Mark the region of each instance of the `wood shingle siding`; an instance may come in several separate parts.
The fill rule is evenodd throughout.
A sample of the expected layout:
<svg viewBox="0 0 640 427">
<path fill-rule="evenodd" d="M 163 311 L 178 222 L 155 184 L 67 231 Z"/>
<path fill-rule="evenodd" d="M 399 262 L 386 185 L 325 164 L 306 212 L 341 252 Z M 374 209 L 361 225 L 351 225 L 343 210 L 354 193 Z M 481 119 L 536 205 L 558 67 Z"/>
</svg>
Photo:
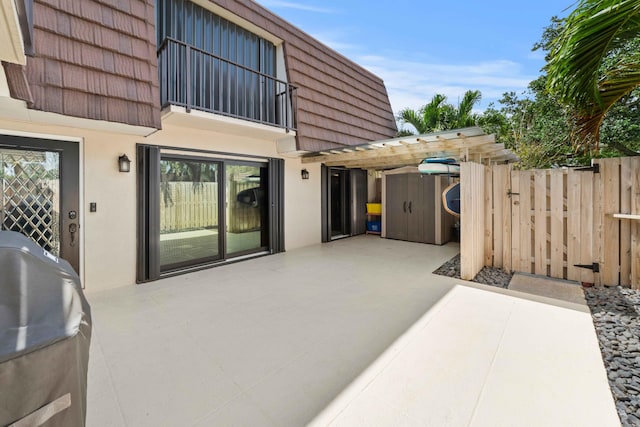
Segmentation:
<svg viewBox="0 0 640 427">
<path fill-rule="evenodd" d="M 4 64 L 12 96 L 29 102 L 30 108 L 77 117 L 111 121 L 160 129 L 160 101 L 156 47 L 154 0 L 34 0 L 34 34 L 35 56 L 28 58 L 25 70 Z M 394 137 L 397 129 L 384 83 L 380 78 L 344 57 L 251 0 L 209 0 L 214 4 L 282 39 L 288 82 L 297 87 L 297 125 L 298 149 L 316 151 L 354 145 Z"/>
<path fill-rule="evenodd" d="M 33 99 L 26 77 L 23 66 L 6 62 L 2 62 L 5 74 L 8 82 L 12 82 L 14 84 L 9 84 L 9 88 L 11 97 L 17 99 L 24 101 L 30 106 L 33 105 Z"/>
<path fill-rule="evenodd" d="M 35 0 L 34 5 L 34 32 L 35 56 L 27 59 L 26 78 L 33 97 L 32 108 L 76 117 L 110 121 L 145 127 L 160 128 L 159 90 L 155 41 L 154 0 L 117 1 L 113 0 Z M 20 83 L 17 77 L 8 79 L 11 87 L 17 87 Z"/>
<path fill-rule="evenodd" d="M 297 87 L 298 105 L 297 125 L 298 131 L 298 145 L 301 150 L 316 151 L 390 138 L 396 135 L 397 129 L 385 86 L 381 79 L 313 38 L 251 0 L 211 0 L 211 2 L 260 27 L 284 41 L 285 60 L 287 68 L 288 82 Z"/>
</svg>

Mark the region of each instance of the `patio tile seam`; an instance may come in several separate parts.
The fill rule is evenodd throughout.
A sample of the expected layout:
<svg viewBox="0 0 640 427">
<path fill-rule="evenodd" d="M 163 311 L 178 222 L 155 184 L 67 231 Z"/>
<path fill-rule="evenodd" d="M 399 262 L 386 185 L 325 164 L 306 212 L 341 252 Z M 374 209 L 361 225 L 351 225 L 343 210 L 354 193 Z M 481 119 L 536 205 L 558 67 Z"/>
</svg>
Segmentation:
<svg viewBox="0 0 640 427">
<path fill-rule="evenodd" d="M 111 367 L 106 356 L 105 355 L 96 333 L 97 329 L 92 333 L 96 334 L 94 346 L 97 345 L 98 350 L 102 356 L 108 375 L 108 381 L 109 387 L 115 399 L 117 405 L 119 418 L 122 421 L 123 425 L 127 425 L 126 419 L 124 415 L 120 398 L 114 385 L 114 380 Z"/>
<path fill-rule="evenodd" d="M 248 398 L 251 400 L 248 395 L 241 390 L 237 394 L 225 401 L 218 405 L 214 408 L 194 420 L 191 424 L 192 427 L 196 426 L 209 417 L 218 413 L 238 399 L 242 397 Z M 270 417 L 262 411 L 262 409 L 252 401 L 259 411 L 263 415 L 271 421 L 272 421 Z"/>
<path fill-rule="evenodd" d="M 495 366 L 497 357 L 506 334 L 508 324 L 512 317 L 516 305 L 516 301 L 511 301 L 507 318 L 504 321 L 500 337 L 493 353 L 491 361 L 482 381 L 482 386 L 477 396 L 470 419 L 467 425 L 469 427 L 473 426 L 477 411 L 481 401 L 485 393 L 487 382 Z"/>
<path fill-rule="evenodd" d="M 231 377 L 225 370 L 225 373 L 231 380 L 242 392 L 247 394 L 253 390 L 273 376 L 281 372 L 289 366 L 312 352 L 304 350 L 292 358 L 280 364 L 248 386 L 244 387 L 237 383 L 233 377 Z M 220 368 L 224 371 L 224 368 Z"/>
</svg>

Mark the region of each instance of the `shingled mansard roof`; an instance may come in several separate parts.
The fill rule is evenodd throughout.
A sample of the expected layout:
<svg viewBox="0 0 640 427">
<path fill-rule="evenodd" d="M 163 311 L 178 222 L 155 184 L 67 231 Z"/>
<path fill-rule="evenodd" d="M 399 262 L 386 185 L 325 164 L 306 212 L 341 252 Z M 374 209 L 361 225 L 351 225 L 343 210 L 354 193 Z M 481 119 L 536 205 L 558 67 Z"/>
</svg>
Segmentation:
<svg viewBox="0 0 640 427">
<path fill-rule="evenodd" d="M 24 74 L 17 72 L 14 66 L 5 66 L 12 96 L 28 101 L 30 108 L 76 117 L 108 121 L 155 128 L 160 128 L 159 94 L 155 36 L 154 0 L 134 0 L 130 1 L 108 0 L 99 1 L 87 0 L 80 1 L 64 0 L 35 0 L 33 8 L 34 38 L 35 55 L 28 58 Z"/>
<path fill-rule="evenodd" d="M 31 108 L 77 117 L 111 121 L 155 128 L 161 128 L 153 0 L 34 0 L 34 39 L 36 55 L 27 59 L 26 73 L 14 65 L 5 65 L 12 96 L 28 101 Z M 384 83 L 380 78 L 344 57 L 251 0 L 213 0 L 212 3 L 249 22 L 283 40 L 288 81 L 298 88 L 298 144 L 300 150 L 313 151 L 337 148 L 393 137 L 396 133 L 396 126 Z"/>
</svg>

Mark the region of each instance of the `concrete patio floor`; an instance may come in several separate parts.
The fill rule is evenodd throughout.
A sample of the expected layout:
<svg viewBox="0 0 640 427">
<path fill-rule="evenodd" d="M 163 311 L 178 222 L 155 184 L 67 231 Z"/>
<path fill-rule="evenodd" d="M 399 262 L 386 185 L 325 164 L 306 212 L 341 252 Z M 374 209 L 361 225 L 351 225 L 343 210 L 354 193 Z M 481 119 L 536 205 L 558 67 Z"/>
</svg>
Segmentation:
<svg viewBox="0 0 640 427">
<path fill-rule="evenodd" d="M 619 425 L 589 312 L 543 298 L 432 275 L 432 271 L 459 251 L 456 243 L 441 247 L 360 236 L 135 286 L 88 294 L 94 321 L 89 370 L 87 426 L 232 426 L 371 425 L 497 426 L 504 425 L 610 426 Z"/>
</svg>

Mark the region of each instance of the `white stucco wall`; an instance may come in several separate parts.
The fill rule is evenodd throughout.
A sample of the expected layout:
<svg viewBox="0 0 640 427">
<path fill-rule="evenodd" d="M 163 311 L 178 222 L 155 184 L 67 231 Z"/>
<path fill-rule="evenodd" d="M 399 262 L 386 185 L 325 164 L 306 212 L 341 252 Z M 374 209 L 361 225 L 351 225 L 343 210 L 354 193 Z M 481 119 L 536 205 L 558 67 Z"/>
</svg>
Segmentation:
<svg viewBox="0 0 640 427">
<path fill-rule="evenodd" d="M 81 212 L 81 221 L 83 264 L 81 272 L 86 291 L 93 292 L 116 287 L 135 284 L 137 251 L 136 143 L 164 145 L 174 147 L 185 147 L 266 157 L 282 157 L 277 154 L 275 142 L 208 131 L 169 126 L 147 137 L 81 129 L 69 127 L 40 125 L 22 122 L 0 120 L 0 134 L 21 132 L 28 136 L 43 138 L 51 137 L 59 139 L 78 138 L 82 141 L 81 178 L 83 188 Z M 302 165 L 298 158 L 285 158 L 285 249 L 289 250 L 321 242 L 320 189 L 320 165 Z M 131 173 L 119 173 L 116 159 L 125 153 L 132 161 Z M 302 180 L 300 172 L 305 167 L 310 173 L 310 180 Z M 97 203 L 97 213 L 88 212 L 91 201 Z"/>
<path fill-rule="evenodd" d="M 285 242 L 286 250 L 289 250 L 321 242 L 321 169 L 320 164 L 306 164 L 302 165 L 299 159 L 293 160 L 286 159 L 285 164 Z M 307 169 L 309 173 L 309 180 L 301 180 L 301 169 Z"/>
</svg>

